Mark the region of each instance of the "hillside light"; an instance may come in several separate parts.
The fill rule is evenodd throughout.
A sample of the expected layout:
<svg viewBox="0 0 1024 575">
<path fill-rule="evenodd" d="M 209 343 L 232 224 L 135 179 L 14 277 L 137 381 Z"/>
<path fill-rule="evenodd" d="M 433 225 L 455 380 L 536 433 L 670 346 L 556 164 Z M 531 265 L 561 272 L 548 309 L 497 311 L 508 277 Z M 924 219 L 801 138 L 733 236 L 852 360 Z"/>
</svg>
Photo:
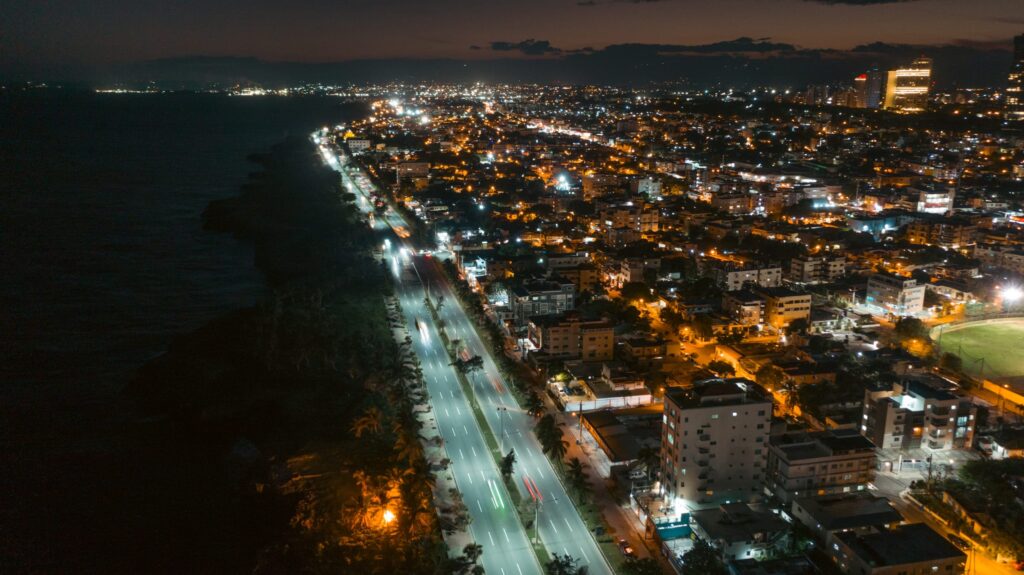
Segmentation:
<svg viewBox="0 0 1024 575">
<path fill-rule="evenodd" d="M 385 525 L 390 524 L 395 518 L 394 513 L 390 509 L 386 509 L 383 514 L 383 518 Z"/>
</svg>

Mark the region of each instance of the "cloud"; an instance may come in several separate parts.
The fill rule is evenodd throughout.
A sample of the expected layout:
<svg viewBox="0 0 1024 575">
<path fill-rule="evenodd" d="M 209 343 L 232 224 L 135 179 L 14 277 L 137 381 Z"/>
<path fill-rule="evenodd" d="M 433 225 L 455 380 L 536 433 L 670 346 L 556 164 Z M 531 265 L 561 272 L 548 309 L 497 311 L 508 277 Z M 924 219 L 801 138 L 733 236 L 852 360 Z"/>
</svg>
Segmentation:
<svg viewBox="0 0 1024 575">
<path fill-rule="evenodd" d="M 770 38 L 759 38 L 741 37 L 736 39 L 704 44 L 689 45 L 677 44 L 620 44 L 608 46 L 605 50 L 621 50 L 625 49 L 643 51 L 667 55 L 696 54 L 706 55 L 723 54 L 739 54 L 752 55 L 776 53 L 794 53 L 798 51 L 797 47 L 791 44 L 772 42 Z"/>
<path fill-rule="evenodd" d="M 594 0 L 578 0 L 576 4 L 579 6 L 587 7 L 596 6 L 597 2 Z"/>
<path fill-rule="evenodd" d="M 1018 17 L 997 17 L 992 19 L 994 21 L 1006 24 L 1019 25 L 1024 25 L 1024 18 Z"/>
<path fill-rule="evenodd" d="M 470 45 L 469 48 L 470 50 L 474 50 L 474 51 L 483 49 L 478 45 Z"/>
<path fill-rule="evenodd" d="M 866 6 L 889 4 L 904 3 L 918 0 L 803 0 L 806 2 L 813 2 L 822 4 L 833 5 Z"/>
<path fill-rule="evenodd" d="M 548 40 L 527 39 L 519 42 L 495 41 L 490 44 L 490 49 L 494 51 L 518 51 L 525 55 L 534 56 L 539 56 L 553 54 L 561 54 L 562 50 L 551 45 Z"/>
</svg>

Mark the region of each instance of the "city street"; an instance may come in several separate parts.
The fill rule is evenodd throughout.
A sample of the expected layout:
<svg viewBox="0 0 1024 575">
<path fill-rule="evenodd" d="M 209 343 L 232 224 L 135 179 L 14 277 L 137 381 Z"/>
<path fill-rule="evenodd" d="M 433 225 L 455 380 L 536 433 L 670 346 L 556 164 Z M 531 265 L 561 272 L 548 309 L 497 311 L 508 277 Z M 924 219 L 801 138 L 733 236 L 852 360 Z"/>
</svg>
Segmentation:
<svg viewBox="0 0 1024 575">
<path fill-rule="evenodd" d="M 504 452 L 514 448 L 517 458 L 514 480 L 522 498 L 531 497 L 522 480 L 530 478 L 544 498 L 538 517 L 539 536 L 549 553 L 567 554 L 576 558 L 594 575 L 612 574 L 611 570 L 595 540 L 580 516 L 533 433 L 533 418 L 520 409 L 501 377 L 487 347 L 483 344 L 458 300 L 432 258 L 409 255 L 412 247 L 396 234 L 391 237 L 393 271 L 411 263 L 414 274 L 424 285 L 400 284 L 399 296 L 413 333 L 420 332 L 420 341 L 414 341 L 416 351 L 421 360 L 436 417 L 465 500 L 474 519 L 472 529 L 477 542 L 485 546 L 484 563 L 489 573 L 510 573 L 501 566 L 527 571 L 527 561 L 532 571 L 537 568 L 525 532 L 516 518 L 499 474 L 467 401 L 463 396 L 428 309 L 424 305 L 424 290 L 429 289 L 433 302 L 443 295 L 445 303 L 439 312 L 451 337 L 462 340 L 473 355 L 484 357 L 484 371 L 472 376 L 474 388 L 488 424 Z M 326 161 L 341 173 L 346 187 L 357 192 L 361 209 L 372 214 L 366 191 L 341 168 L 341 161 L 325 154 Z M 371 216 L 377 229 L 406 227 L 398 215 L 389 210 L 383 217 Z M 508 563 L 494 563 L 492 559 L 500 553 Z M 488 544 L 497 549 L 488 561 Z"/>
<path fill-rule="evenodd" d="M 539 488 L 543 496 L 542 508 L 539 514 L 539 527 L 541 540 L 550 553 L 564 553 L 580 559 L 592 575 L 610 574 L 611 570 L 604 558 L 594 538 L 585 525 L 548 459 L 542 452 L 540 444 L 533 432 L 534 419 L 519 407 L 507 386 L 502 379 L 488 347 L 483 343 L 438 266 L 426 258 L 417 258 L 417 265 L 425 282 L 430 282 L 432 299 L 443 294 L 445 303 L 439 313 L 453 339 L 461 339 L 472 354 L 484 357 L 484 370 L 472 376 L 474 389 L 489 425 L 499 439 L 503 453 L 515 448 L 517 460 L 515 474 L 517 487 L 524 498 L 530 497 L 523 483 L 523 476 L 529 477 Z M 566 440 L 571 442 L 571 436 L 566 429 Z"/>
<path fill-rule="evenodd" d="M 453 475 L 472 519 L 469 529 L 473 539 L 484 548 L 480 561 L 487 573 L 506 575 L 538 574 L 542 571 L 494 461 L 488 452 L 484 438 L 442 345 L 436 326 L 424 302 L 425 293 L 409 255 L 411 247 L 393 231 L 400 223 L 392 213 L 379 218 L 372 215 L 372 205 L 363 189 L 341 168 L 341 162 L 329 152 L 325 152 L 325 158 L 330 165 L 341 173 L 344 186 L 357 194 L 359 207 L 365 212 L 387 247 L 383 253 L 396 277 L 396 290 L 413 342 L 413 348 L 420 361 L 431 402 L 435 425 L 443 438 L 451 464 L 446 472 Z"/>
</svg>

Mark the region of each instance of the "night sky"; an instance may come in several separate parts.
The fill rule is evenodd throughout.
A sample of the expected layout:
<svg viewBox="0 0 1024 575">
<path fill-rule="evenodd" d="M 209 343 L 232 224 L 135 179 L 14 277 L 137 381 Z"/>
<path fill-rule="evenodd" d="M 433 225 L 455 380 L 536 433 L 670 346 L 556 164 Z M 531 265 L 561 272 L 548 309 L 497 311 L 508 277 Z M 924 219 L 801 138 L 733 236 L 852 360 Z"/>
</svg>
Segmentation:
<svg viewBox="0 0 1024 575">
<path fill-rule="evenodd" d="M 7 0 L 0 14 L 0 73 L 12 74 L 88 68 L 135 61 L 186 56 L 248 56 L 270 61 L 333 62 L 372 58 L 450 58 L 470 60 L 501 58 L 563 58 L 580 50 L 630 43 L 698 46 L 745 37 L 770 40 L 804 49 L 847 49 L 876 42 L 922 45 L 950 44 L 961 46 L 1004 49 L 1013 35 L 1024 32 L 1024 2 L 1020 0 L 922 0 L 902 2 L 871 0 L 476 0 L 300 0 L 289 2 L 262 0 L 92 0 Z"/>
</svg>

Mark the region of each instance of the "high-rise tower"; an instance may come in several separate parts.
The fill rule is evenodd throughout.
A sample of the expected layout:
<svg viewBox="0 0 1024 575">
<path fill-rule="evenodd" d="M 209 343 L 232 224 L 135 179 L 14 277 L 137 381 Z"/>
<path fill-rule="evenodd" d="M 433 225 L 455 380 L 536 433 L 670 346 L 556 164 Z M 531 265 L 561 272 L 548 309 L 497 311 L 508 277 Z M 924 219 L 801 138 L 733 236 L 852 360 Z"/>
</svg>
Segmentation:
<svg viewBox="0 0 1024 575">
<path fill-rule="evenodd" d="M 1008 78 L 1008 85 L 1006 93 L 1006 119 L 1012 121 L 1024 121 L 1024 34 L 1014 37 L 1014 60 Z"/>
<path fill-rule="evenodd" d="M 886 86 L 884 108 L 904 112 L 919 112 L 925 110 L 927 106 L 931 77 L 932 59 L 921 57 L 914 60 L 910 66 L 889 71 Z"/>
</svg>

